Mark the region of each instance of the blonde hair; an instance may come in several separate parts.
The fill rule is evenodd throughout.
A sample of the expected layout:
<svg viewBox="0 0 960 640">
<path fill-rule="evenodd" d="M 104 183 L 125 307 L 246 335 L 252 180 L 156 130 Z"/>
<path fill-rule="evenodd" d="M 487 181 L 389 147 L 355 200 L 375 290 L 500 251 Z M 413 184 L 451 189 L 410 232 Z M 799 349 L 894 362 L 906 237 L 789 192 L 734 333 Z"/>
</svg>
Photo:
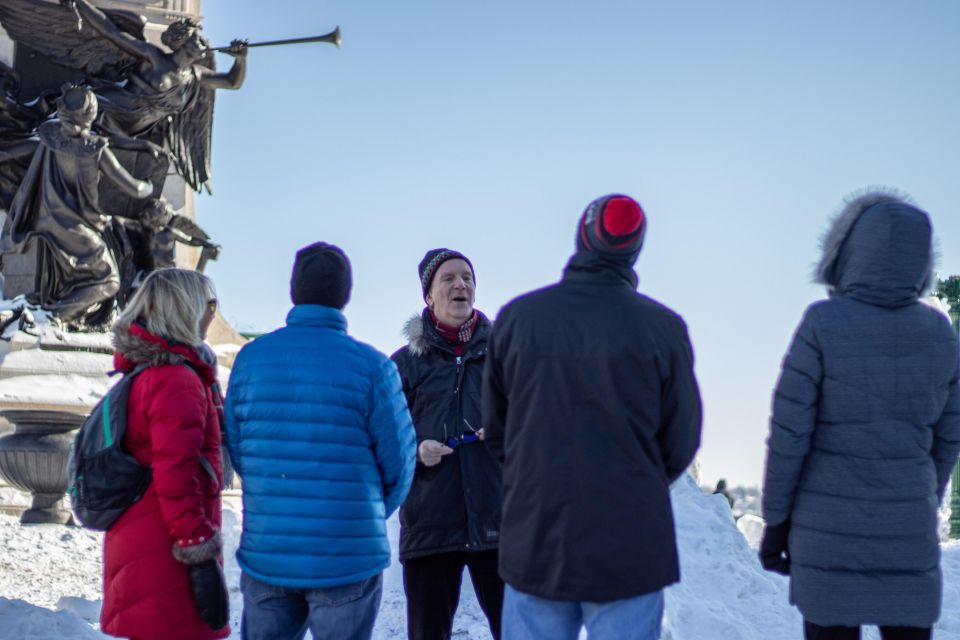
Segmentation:
<svg viewBox="0 0 960 640">
<path fill-rule="evenodd" d="M 177 268 L 166 268 L 153 271 L 145 279 L 116 322 L 117 327 L 126 328 L 135 323 L 142 325 L 148 332 L 174 342 L 195 346 L 201 345 L 200 323 L 209 301 L 215 297 L 213 283 L 208 277 L 195 271 Z"/>
</svg>

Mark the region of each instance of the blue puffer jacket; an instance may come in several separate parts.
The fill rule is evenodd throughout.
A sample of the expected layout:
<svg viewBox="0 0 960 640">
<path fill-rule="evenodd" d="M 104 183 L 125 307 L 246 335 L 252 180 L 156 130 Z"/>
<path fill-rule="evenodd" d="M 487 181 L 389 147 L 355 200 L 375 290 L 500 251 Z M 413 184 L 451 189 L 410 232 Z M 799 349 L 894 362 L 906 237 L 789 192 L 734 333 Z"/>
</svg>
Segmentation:
<svg viewBox="0 0 960 640">
<path fill-rule="evenodd" d="M 244 526 L 237 558 L 242 569 L 253 578 L 274 585 L 301 588 L 323 588 L 360 581 L 381 572 L 391 563 L 385 521 L 399 506 L 410 488 L 415 464 L 415 434 L 395 365 L 384 355 L 347 335 L 345 317 L 337 309 L 315 305 L 296 305 L 287 316 L 287 326 L 248 343 L 238 355 L 231 374 L 225 410 L 227 445 L 243 486 Z"/>
<path fill-rule="evenodd" d="M 930 281 L 931 229 L 926 214 L 896 198 L 877 192 L 854 200 L 837 219 L 826 239 L 818 279 L 831 288 L 831 300 L 815 303 L 807 311 L 790 348 L 774 398 L 763 500 L 764 515 L 771 526 L 790 519 L 791 598 L 806 619 L 821 626 L 871 625 L 929 627 L 939 618 L 941 600 L 940 552 L 937 531 L 937 508 L 960 450 L 960 395 L 957 339 L 945 316 L 917 300 Z"/>
</svg>

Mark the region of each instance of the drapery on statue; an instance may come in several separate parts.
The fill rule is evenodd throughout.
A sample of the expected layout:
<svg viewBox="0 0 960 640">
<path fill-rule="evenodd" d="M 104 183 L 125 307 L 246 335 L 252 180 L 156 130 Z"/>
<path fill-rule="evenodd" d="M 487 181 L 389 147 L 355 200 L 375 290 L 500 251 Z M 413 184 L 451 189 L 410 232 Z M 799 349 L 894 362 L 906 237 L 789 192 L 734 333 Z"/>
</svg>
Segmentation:
<svg viewBox="0 0 960 640">
<path fill-rule="evenodd" d="M 38 129 L 39 140 L 26 140 L 0 149 L 0 159 L 33 155 L 28 170 L 11 203 L 0 240 L 0 253 L 21 252 L 28 241 L 35 239 L 38 247 L 37 286 L 30 299 L 69 323 L 79 326 L 94 326 L 108 321 L 113 309 L 113 299 L 120 290 L 117 242 L 110 219 L 99 207 L 99 187 L 102 176 L 131 198 L 146 199 L 153 195 L 154 185 L 131 175 L 123 168 L 110 148 L 107 138 L 92 132 L 91 127 L 98 113 L 96 96 L 82 87 L 67 87 L 57 103 L 58 121 L 43 122 Z M 130 140 L 128 144 L 159 155 L 163 150 L 149 142 Z"/>
<path fill-rule="evenodd" d="M 209 187 L 212 116 L 215 89 L 240 89 L 245 78 L 247 46 L 243 40 L 235 40 L 223 51 L 236 58 L 230 72 L 219 74 L 215 71 L 214 54 L 201 34 L 200 26 L 189 18 L 173 22 L 160 37 L 171 53 L 144 40 L 144 18 L 124 11 L 101 11 L 86 0 L 61 0 L 59 5 L 39 0 L 4 0 L 0 5 L 0 22 L 11 37 L 46 56 L 53 62 L 82 72 L 98 97 L 101 114 L 94 128 L 101 133 L 147 139 L 165 147 L 171 152 L 177 171 L 194 190 Z"/>
</svg>

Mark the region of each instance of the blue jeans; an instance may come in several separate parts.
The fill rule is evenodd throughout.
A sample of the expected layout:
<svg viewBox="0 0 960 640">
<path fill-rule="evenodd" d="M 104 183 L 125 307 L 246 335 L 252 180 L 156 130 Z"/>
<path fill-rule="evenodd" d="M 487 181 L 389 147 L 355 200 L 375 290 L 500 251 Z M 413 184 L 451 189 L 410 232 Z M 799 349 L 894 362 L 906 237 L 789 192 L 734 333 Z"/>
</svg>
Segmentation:
<svg viewBox="0 0 960 640">
<path fill-rule="evenodd" d="M 382 573 L 363 581 L 334 587 L 309 589 L 281 587 L 264 583 L 243 573 L 241 579 L 244 607 L 240 635 L 245 640 L 301 640 L 309 628 L 315 640 L 367 640 L 371 637 L 382 594 Z"/>
<path fill-rule="evenodd" d="M 503 640 L 577 640 L 582 626 L 587 628 L 589 640 L 659 640 L 664 604 L 663 590 L 631 598 L 603 603 L 556 601 L 541 598 L 515 590 L 508 583 L 505 590 L 503 616 Z"/>
</svg>

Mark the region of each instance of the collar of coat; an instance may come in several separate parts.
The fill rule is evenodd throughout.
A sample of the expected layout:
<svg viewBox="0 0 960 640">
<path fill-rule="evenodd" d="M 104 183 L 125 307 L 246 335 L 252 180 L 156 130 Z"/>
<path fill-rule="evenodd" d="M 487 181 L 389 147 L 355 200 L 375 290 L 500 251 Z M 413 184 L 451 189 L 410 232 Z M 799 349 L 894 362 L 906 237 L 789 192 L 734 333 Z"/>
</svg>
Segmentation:
<svg viewBox="0 0 960 640">
<path fill-rule="evenodd" d="M 286 317 L 287 325 L 309 326 L 329 328 L 346 332 L 347 328 L 346 318 L 342 312 L 335 308 L 321 305 L 305 304 L 294 305 Z"/>
<path fill-rule="evenodd" d="M 419 314 L 411 316 L 405 324 L 402 333 L 407 340 L 410 354 L 417 357 L 422 356 L 432 348 L 453 353 L 451 348 L 435 329 L 429 317 L 429 311 L 425 310 Z M 491 324 L 488 318 L 478 310 L 478 323 L 471 340 L 467 343 L 465 354 L 478 340 L 485 339 L 490 329 Z"/>
<path fill-rule="evenodd" d="M 116 371 L 127 372 L 142 364 L 153 366 L 185 364 L 193 368 L 208 386 L 216 383 L 216 375 L 214 367 L 206 363 L 195 348 L 185 345 L 171 342 L 159 336 L 152 334 L 139 324 L 132 324 L 126 327 L 118 325 L 114 328 L 113 340 L 115 348 L 114 364 Z"/>
</svg>

